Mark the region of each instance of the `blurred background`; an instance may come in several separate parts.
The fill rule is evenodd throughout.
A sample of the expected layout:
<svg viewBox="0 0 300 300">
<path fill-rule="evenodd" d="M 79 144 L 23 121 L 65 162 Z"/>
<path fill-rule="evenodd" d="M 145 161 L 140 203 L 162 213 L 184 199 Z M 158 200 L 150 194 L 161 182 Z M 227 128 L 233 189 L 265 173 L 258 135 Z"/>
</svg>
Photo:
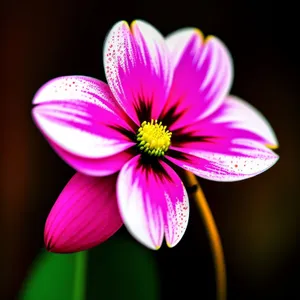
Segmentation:
<svg viewBox="0 0 300 300">
<path fill-rule="evenodd" d="M 93 0 L 77 1 L 66 0 L 62 1 L 30 0 L 26 1 L 1 1 L 0 21 L 1 25 L 1 90 L 0 122 L 1 130 L 0 175 L 1 197 L 0 207 L 1 259 L 0 300 L 16 299 L 21 286 L 30 266 L 43 246 L 43 228 L 47 215 L 61 190 L 74 173 L 53 151 L 34 125 L 31 118 L 32 98 L 37 89 L 49 79 L 64 75 L 86 75 L 105 80 L 102 58 L 102 48 L 105 35 L 114 23 L 121 19 L 131 21 L 137 18 L 146 20 L 154 25 L 165 35 L 181 27 L 190 26 L 201 28 L 205 35 L 212 34 L 222 39 L 231 51 L 235 65 L 235 79 L 231 92 L 248 101 L 262 112 L 271 123 L 278 137 L 280 160 L 275 166 L 263 174 L 249 180 L 233 183 L 218 183 L 200 180 L 203 189 L 214 215 L 223 243 L 228 275 L 228 299 L 294 299 L 293 293 L 296 289 L 297 245 L 298 229 L 295 222 L 299 215 L 299 135 L 299 53 L 296 12 L 287 1 L 276 4 L 270 0 L 259 1 L 209 0 L 190 1 L 136 0 L 118 2 Z M 196 206 L 192 201 L 189 225 L 181 242 L 173 250 L 163 246 L 158 252 L 146 251 L 152 258 L 156 268 L 159 285 L 158 299 L 215 299 L 215 275 L 208 239 Z M 116 235 L 129 240 L 130 236 L 124 228 Z M 137 287 L 133 284 L 132 291 Z"/>
</svg>

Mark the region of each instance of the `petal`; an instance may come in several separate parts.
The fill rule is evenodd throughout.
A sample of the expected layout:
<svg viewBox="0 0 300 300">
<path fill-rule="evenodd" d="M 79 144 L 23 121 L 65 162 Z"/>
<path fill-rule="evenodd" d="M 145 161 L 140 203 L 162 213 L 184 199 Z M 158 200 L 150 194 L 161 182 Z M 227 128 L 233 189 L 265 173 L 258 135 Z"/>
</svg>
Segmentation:
<svg viewBox="0 0 300 300">
<path fill-rule="evenodd" d="M 45 243 L 48 251 L 62 253 L 76 252 L 89 249 L 105 241 L 117 231 L 121 227 L 122 223 L 117 204 L 115 189 L 116 179 L 116 175 L 98 178 L 76 173 L 68 183 L 59 196 L 48 217 L 46 222 L 44 235 Z"/>
<path fill-rule="evenodd" d="M 171 84 L 172 77 L 172 73 L 168 50 L 163 37 L 156 29 L 149 24 L 143 21 L 134 21 L 130 28 L 127 22 L 121 21 L 113 26 L 106 39 L 104 47 L 104 58 L 105 70 L 108 83 L 116 99 L 121 106 L 137 125 L 146 120 L 154 119 L 158 118 L 166 101 Z"/>
<path fill-rule="evenodd" d="M 182 148 L 172 147 L 168 154 L 167 159 L 186 170 L 192 172 L 197 176 L 216 181 L 236 181 L 249 178 L 259 174 L 265 171 L 275 164 L 279 158 L 275 153 L 260 143 L 252 140 L 242 139 L 235 139 L 229 144 L 219 144 L 207 143 L 207 145 L 203 143 L 201 148 L 196 149 L 188 148 Z M 200 146 L 201 142 L 197 144 Z"/>
<path fill-rule="evenodd" d="M 228 96 L 225 100 L 221 107 L 214 113 L 210 116 L 197 122 L 191 123 L 180 129 L 173 132 L 172 145 L 176 147 L 192 148 L 197 149 L 216 151 L 226 150 L 224 146 L 226 145 L 230 148 L 231 140 L 236 139 L 249 139 L 263 144 L 273 149 L 278 147 L 278 142 L 275 134 L 270 124 L 262 114 L 250 104 L 234 96 Z"/>
<path fill-rule="evenodd" d="M 265 117 L 254 107 L 240 98 L 233 96 L 228 96 L 222 106 L 211 117 L 209 121 L 213 123 L 221 125 L 228 128 L 231 135 L 237 137 L 242 135 L 243 131 L 245 136 L 247 132 L 252 133 L 252 138 L 269 146 L 272 148 L 278 148 L 278 141 L 274 132 L 271 126 Z"/>
<path fill-rule="evenodd" d="M 202 119 L 214 112 L 222 103 L 229 91 L 233 80 L 233 65 L 231 56 L 225 45 L 217 38 L 210 36 L 204 40 L 201 32 L 197 29 L 191 28 L 187 28 L 175 32 L 167 37 L 167 44 L 171 52 L 171 59 L 175 68 L 172 87 L 170 91 L 169 98 L 162 114 L 163 118 L 168 118 L 172 120 L 170 124 L 170 130 L 174 130 L 182 127 L 186 124 L 193 122 L 198 119 Z"/>
<path fill-rule="evenodd" d="M 76 170 L 87 175 L 94 176 L 107 176 L 112 174 L 120 170 L 126 162 L 130 160 L 133 156 L 132 152 L 128 151 L 124 151 L 107 157 L 99 158 L 87 158 L 78 156 L 64 150 L 60 147 L 54 144 L 55 143 L 50 143 L 59 156 L 67 163 Z"/>
<path fill-rule="evenodd" d="M 33 109 L 33 116 L 37 125 L 46 137 L 51 141 L 72 154 L 89 158 L 97 158 L 106 157 L 120 152 L 132 146 L 133 142 L 128 138 L 129 134 L 133 134 L 132 129 L 123 118 L 122 112 L 115 102 L 108 86 L 104 83 L 95 79 L 81 76 L 68 76 L 54 79 L 49 82 L 39 89 L 34 98 L 33 103 L 38 105 Z M 123 133 L 128 132 L 128 137 Z"/>
<path fill-rule="evenodd" d="M 186 229 L 189 215 L 189 208 L 188 197 L 184 186 L 179 177 L 172 168 L 162 161 L 157 161 L 151 165 L 143 161 L 142 157 L 138 155 L 125 164 L 121 170 L 117 182 L 117 195 L 120 212 L 124 223 L 129 231 L 139 242 L 152 249 L 158 249 L 162 243 L 164 233 L 169 247 L 175 246 L 181 239 Z"/>
</svg>

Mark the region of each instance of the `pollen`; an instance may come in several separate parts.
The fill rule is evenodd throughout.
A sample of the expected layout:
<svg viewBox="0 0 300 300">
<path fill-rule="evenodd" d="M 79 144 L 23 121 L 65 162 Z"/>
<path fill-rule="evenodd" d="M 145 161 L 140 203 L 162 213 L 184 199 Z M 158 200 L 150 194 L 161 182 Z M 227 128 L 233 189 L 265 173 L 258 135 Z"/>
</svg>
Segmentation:
<svg viewBox="0 0 300 300">
<path fill-rule="evenodd" d="M 163 126 L 162 123 L 152 119 L 151 122 L 143 122 L 138 130 L 137 137 L 138 147 L 142 152 L 146 153 L 151 156 L 155 156 L 159 157 L 164 155 L 169 148 L 171 141 L 172 132 L 167 130 L 167 126 Z"/>
</svg>

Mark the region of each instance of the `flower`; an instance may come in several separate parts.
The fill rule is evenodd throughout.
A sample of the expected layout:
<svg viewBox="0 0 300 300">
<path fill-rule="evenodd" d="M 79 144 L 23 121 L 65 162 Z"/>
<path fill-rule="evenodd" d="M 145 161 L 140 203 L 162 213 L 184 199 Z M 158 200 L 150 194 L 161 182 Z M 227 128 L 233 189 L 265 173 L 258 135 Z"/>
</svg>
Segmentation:
<svg viewBox="0 0 300 300">
<path fill-rule="evenodd" d="M 56 252 L 70 252 L 84 250 L 99 244 L 119 229 L 123 222 L 128 230 L 139 242 L 152 249 L 159 249 L 164 237 L 169 247 L 175 246 L 183 236 L 188 223 L 189 207 L 187 192 L 180 178 L 173 169 L 178 166 L 203 178 L 218 181 L 237 181 L 258 175 L 273 165 L 279 158 L 270 148 L 276 148 L 278 143 L 272 128 L 264 117 L 251 105 L 236 97 L 228 95 L 233 80 L 233 66 L 231 57 L 226 47 L 218 38 L 210 36 L 205 39 L 199 29 L 189 28 L 181 29 L 165 38 L 150 24 L 137 20 L 129 26 L 124 20 L 115 24 L 107 36 L 104 47 L 104 64 L 108 84 L 92 78 L 81 76 L 69 76 L 53 79 L 40 88 L 34 98 L 33 119 L 57 154 L 78 172 L 69 182 L 59 197 L 50 213 L 45 226 L 45 240 L 48 250 Z"/>
</svg>

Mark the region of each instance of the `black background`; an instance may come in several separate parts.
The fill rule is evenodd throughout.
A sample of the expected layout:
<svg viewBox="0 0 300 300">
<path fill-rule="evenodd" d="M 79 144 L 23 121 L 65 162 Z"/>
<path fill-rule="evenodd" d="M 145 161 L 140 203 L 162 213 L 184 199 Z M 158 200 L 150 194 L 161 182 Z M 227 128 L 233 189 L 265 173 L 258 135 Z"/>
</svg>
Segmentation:
<svg viewBox="0 0 300 300">
<path fill-rule="evenodd" d="M 88 75 L 105 81 L 102 58 L 102 46 L 106 34 L 114 23 L 122 19 L 130 22 L 137 18 L 150 22 L 165 35 L 182 27 L 191 26 L 200 28 L 205 35 L 212 34 L 222 39 L 231 51 L 235 66 L 235 77 L 232 92 L 254 105 L 268 118 L 278 136 L 280 160 L 275 166 L 263 174 L 249 180 L 233 183 L 217 183 L 201 180 L 201 184 L 215 217 L 223 241 L 228 273 L 228 299 L 294 299 L 295 283 L 297 268 L 297 236 L 296 219 L 298 215 L 299 185 L 299 170 L 299 58 L 297 10 L 286 0 L 276 4 L 272 1 L 222 1 L 216 0 L 190 1 L 186 0 L 172 1 L 155 0 L 151 1 L 60 1 L 31 0 L 2 2 L 0 11 L 1 21 L 1 87 L 0 91 L 1 157 L 0 179 L 1 185 L 1 280 L 0 299 L 15 299 L 29 266 L 43 244 L 43 228 L 46 217 L 57 196 L 74 172 L 52 150 L 33 124 L 30 113 L 32 97 L 37 89 L 49 79 L 64 75 Z M 173 249 L 169 249 L 164 245 L 161 250 L 153 253 L 158 263 L 161 289 L 161 299 L 215 299 L 214 271 L 207 237 L 196 207 L 192 202 L 188 229 L 182 241 Z M 117 234 L 128 236 L 124 228 Z"/>
</svg>

